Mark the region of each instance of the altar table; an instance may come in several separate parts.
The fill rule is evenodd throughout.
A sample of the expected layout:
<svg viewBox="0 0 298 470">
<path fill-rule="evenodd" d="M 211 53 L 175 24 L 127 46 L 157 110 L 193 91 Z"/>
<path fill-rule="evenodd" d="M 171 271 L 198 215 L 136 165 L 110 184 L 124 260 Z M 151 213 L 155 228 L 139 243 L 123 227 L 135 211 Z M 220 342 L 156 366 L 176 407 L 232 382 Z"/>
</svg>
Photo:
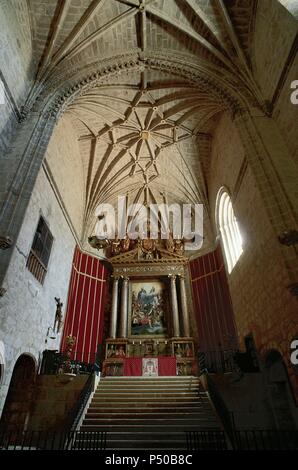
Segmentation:
<svg viewBox="0 0 298 470">
<path fill-rule="evenodd" d="M 160 356 L 158 357 L 141 357 L 125 358 L 123 365 L 123 376 L 140 376 L 145 375 L 150 376 L 150 373 L 146 374 L 143 374 L 143 369 L 148 365 L 149 359 L 153 359 L 152 360 L 150 365 L 153 371 L 152 376 L 177 376 L 177 371 L 176 356 Z M 154 373 L 154 367 L 157 360 L 157 374 Z"/>
</svg>

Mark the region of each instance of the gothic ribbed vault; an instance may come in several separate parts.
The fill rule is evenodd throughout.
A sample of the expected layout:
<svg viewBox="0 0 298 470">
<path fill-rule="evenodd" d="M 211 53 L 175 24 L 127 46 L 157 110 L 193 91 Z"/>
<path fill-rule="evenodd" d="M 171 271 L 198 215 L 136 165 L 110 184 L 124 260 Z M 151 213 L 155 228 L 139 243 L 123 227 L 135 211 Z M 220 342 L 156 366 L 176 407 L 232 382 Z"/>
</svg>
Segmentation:
<svg viewBox="0 0 298 470">
<path fill-rule="evenodd" d="M 146 65 L 146 58 L 159 54 L 175 56 L 180 64 L 195 63 L 216 80 L 224 80 L 234 94 L 239 90 L 261 105 L 262 100 L 251 70 L 250 55 L 251 40 L 256 4 L 256 0 L 212 0 L 208 2 L 200 0 L 84 0 L 47 1 L 44 5 L 38 0 L 30 0 L 37 80 L 29 99 L 46 89 L 55 90 L 55 81 L 66 85 L 79 70 L 95 71 L 99 63 L 108 60 L 115 63 L 126 54 L 136 52 L 145 65 L 143 69 L 121 71 L 89 89 L 78 94 L 67 107 L 65 113 L 71 120 L 77 135 L 83 162 L 85 187 L 85 238 L 92 230 L 95 209 L 99 202 L 114 202 L 119 194 L 127 194 L 130 202 L 154 202 L 203 203 L 205 208 L 205 235 L 207 240 L 210 232 L 207 185 L 212 134 L 220 114 L 227 109 L 226 102 L 210 87 L 196 84 L 169 71 L 161 71 Z"/>
</svg>

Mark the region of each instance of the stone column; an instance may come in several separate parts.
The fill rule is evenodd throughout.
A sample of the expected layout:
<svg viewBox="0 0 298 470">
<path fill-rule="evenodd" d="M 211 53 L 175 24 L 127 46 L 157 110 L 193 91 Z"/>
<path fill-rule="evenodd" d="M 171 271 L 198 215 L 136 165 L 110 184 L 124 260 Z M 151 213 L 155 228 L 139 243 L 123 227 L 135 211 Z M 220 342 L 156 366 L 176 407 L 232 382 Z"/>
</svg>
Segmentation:
<svg viewBox="0 0 298 470">
<path fill-rule="evenodd" d="M 33 111 L 27 117 L 18 127 L 13 144 L 7 154 L 7 158 L 3 158 L 1 162 L 0 187 L 0 249 L 5 249 L 5 251 L 1 251 L 0 276 L 0 285 L 2 285 L 4 279 L 10 262 L 13 251 L 11 244 L 15 243 L 22 225 L 32 192 L 48 146 L 56 121 L 54 114 L 50 113 L 48 107 L 43 104 L 39 110 Z"/>
<path fill-rule="evenodd" d="M 169 275 L 171 283 L 171 302 L 172 306 L 173 322 L 173 329 L 174 337 L 180 337 L 179 322 L 178 303 L 177 299 L 176 282 L 176 275 L 172 275 Z"/>
<path fill-rule="evenodd" d="M 117 327 L 117 323 L 118 303 L 118 287 L 119 279 L 118 277 L 114 277 L 113 285 L 112 298 L 111 318 L 110 327 L 110 338 L 116 338 Z"/>
<path fill-rule="evenodd" d="M 287 144 L 275 120 L 265 115 L 260 114 L 258 109 L 250 109 L 249 112 L 240 112 L 236 113 L 234 121 L 240 136 L 248 163 L 253 175 L 276 237 L 280 236 L 285 232 L 297 228 L 297 218 L 298 196 L 297 188 L 298 168 L 291 155 Z M 297 252 L 293 246 L 280 245 L 280 249 L 290 282 L 286 286 L 297 284 L 298 275 Z"/>
<path fill-rule="evenodd" d="M 181 305 L 182 315 L 183 333 L 185 337 L 190 337 L 189 315 L 188 311 L 187 298 L 186 292 L 185 279 L 183 275 L 179 276 L 180 284 L 180 299 Z"/>
<path fill-rule="evenodd" d="M 123 338 L 127 337 L 127 323 L 128 303 L 128 290 L 129 278 L 125 277 L 123 280 L 122 286 L 121 305 L 120 327 L 120 337 Z"/>
</svg>

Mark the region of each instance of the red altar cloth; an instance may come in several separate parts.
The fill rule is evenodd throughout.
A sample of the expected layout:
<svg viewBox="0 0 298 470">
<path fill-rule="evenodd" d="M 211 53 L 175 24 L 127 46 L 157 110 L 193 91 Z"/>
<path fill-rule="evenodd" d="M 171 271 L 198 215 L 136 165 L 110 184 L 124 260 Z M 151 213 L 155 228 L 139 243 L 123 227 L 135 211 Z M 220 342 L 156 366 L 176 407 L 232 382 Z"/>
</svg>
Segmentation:
<svg viewBox="0 0 298 470">
<path fill-rule="evenodd" d="M 135 358 L 126 358 L 124 359 L 123 370 L 123 376 L 141 376 L 142 374 L 142 358 L 137 357 Z"/>
<path fill-rule="evenodd" d="M 162 356 L 158 358 L 158 376 L 177 376 L 176 369 L 176 356 Z M 136 357 L 134 358 L 125 358 L 123 366 L 123 376 L 142 376 L 142 357 Z"/>
<path fill-rule="evenodd" d="M 159 357 L 158 360 L 158 375 L 161 376 L 176 376 L 177 374 L 176 357 L 174 356 L 170 356 L 168 357 Z"/>
</svg>

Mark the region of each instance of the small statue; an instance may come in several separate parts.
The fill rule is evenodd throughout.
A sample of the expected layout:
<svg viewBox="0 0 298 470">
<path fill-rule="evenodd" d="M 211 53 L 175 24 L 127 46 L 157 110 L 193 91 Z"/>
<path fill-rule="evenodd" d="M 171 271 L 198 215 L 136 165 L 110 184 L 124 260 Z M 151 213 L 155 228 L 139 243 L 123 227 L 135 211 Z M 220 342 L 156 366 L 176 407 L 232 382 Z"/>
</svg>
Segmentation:
<svg viewBox="0 0 298 470">
<path fill-rule="evenodd" d="M 128 251 L 130 247 L 130 241 L 129 237 L 125 237 L 127 238 L 121 240 L 121 251 L 124 252 Z"/>
<path fill-rule="evenodd" d="M 143 259 L 150 260 L 154 259 L 154 256 L 156 248 L 156 240 L 147 238 L 148 239 L 143 239 L 141 243 L 141 247 L 143 255 Z"/>
<path fill-rule="evenodd" d="M 175 244 L 173 238 L 171 234 L 169 234 L 169 238 L 166 241 L 166 248 L 168 252 L 173 253 L 175 249 Z"/>
<path fill-rule="evenodd" d="M 113 257 L 114 256 L 120 254 L 121 246 L 120 247 L 121 241 L 121 240 L 117 238 L 114 240 L 113 240 L 111 245 L 112 245 L 111 249 Z"/>
<path fill-rule="evenodd" d="M 54 327 L 53 329 L 55 333 L 55 331 L 57 323 L 57 330 L 56 332 L 59 334 L 62 323 L 62 318 L 63 318 L 62 314 L 62 310 L 63 304 L 60 300 L 60 298 L 56 298 L 55 296 L 56 305 L 56 309 Z"/>
<path fill-rule="evenodd" d="M 76 342 L 76 337 L 70 335 L 66 337 L 65 342 L 65 353 L 64 351 L 65 358 L 61 365 L 60 366 L 60 373 L 72 373 L 73 369 L 71 358 L 73 348 Z"/>
<path fill-rule="evenodd" d="M 184 244 L 182 240 L 180 239 L 175 239 L 175 253 L 176 253 L 182 256 L 184 253 Z"/>
</svg>

